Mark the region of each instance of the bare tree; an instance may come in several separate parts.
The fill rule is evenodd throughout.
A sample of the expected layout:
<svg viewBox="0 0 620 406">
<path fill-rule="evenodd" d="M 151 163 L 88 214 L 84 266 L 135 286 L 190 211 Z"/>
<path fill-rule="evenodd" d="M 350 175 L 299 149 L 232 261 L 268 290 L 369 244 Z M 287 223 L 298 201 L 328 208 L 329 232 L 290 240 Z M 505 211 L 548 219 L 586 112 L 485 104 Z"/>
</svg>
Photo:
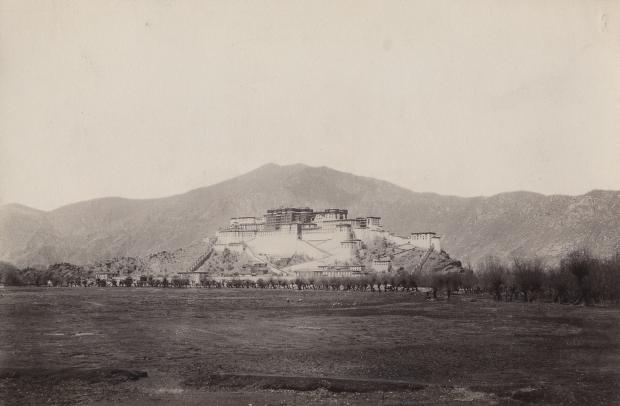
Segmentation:
<svg viewBox="0 0 620 406">
<path fill-rule="evenodd" d="M 561 261 L 561 268 L 569 272 L 574 276 L 580 292 L 580 295 L 575 302 L 575 304 L 585 303 L 587 305 L 591 305 L 591 284 L 590 275 L 593 269 L 597 265 L 598 260 L 592 256 L 589 250 L 585 249 L 579 249 L 569 252 Z"/>
<path fill-rule="evenodd" d="M 543 262 L 538 258 L 531 259 L 513 258 L 513 268 L 514 286 L 523 294 L 525 303 L 528 301 L 528 294 L 538 292 L 543 288 L 545 276 Z"/>
<path fill-rule="evenodd" d="M 480 277 L 484 287 L 488 292 L 492 293 L 497 301 L 501 300 L 501 294 L 506 285 L 507 272 L 505 267 L 498 258 L 491 256 L 484 258 L 479 267 L 480 271 Z"/>
</svg>

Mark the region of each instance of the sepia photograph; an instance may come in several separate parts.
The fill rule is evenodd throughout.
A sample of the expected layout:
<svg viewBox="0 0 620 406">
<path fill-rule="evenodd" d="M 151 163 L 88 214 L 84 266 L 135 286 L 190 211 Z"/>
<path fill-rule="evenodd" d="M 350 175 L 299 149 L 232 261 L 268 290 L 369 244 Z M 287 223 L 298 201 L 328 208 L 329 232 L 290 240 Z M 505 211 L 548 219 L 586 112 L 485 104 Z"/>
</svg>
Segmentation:
<svg viewBox="0 0 620 406">
<path fill-rule="evenodd" d="M 418 405 L 551 406 L 620 405 L 620 0 L 0 0 L 0 405 L 377 406 Z"/>
</svg>

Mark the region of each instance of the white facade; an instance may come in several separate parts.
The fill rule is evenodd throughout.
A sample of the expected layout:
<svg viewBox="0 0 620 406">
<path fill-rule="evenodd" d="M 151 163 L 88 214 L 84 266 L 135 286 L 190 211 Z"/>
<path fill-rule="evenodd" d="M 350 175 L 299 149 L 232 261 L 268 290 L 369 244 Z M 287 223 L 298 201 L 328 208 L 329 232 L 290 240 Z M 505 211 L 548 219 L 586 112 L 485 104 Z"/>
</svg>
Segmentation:
<svg viewBox="0 0 620 406">
<path fill-rule="evenodd" d="M 432 237 L 431 238 L 431 244 L 436 252 L 441 252 L 441 238 L 438 236 L 434 236 Z"/>
<path fill-rule="evenodd" d="M 340 242 L 341 246 L 341 247 L 346 248 L 353 249 L 357 249 L 361 248 L 361 240 L 357 239 L 353 239 L 351 240 L 345 240 Z"/>
<path fill-rule="evenodd" d="M 379 273 L 387 273 L 391 271 L 391 260 L 384 260 L 376 259 L 374 260 L 373 261 L 372 266 L 375 271 Z"/>
<path fill-rule="evenodd" d="M 371 229 L 375 229 L 383 227 L 382 226 L 380 217 L 367 217 L 366 220 L 366 227 Z"/>
<path fill-rule="evenodd" d="M 437 235 L 433 232 L 420 232 L 416 233 L 411 234 L 409 243 L 414 246 L 420 248 L 424 249 L 428 249 L 432 248 L 437 251 L 441 251 L 441 243 L 440 241 L 441 237 Z"/>
</svg>

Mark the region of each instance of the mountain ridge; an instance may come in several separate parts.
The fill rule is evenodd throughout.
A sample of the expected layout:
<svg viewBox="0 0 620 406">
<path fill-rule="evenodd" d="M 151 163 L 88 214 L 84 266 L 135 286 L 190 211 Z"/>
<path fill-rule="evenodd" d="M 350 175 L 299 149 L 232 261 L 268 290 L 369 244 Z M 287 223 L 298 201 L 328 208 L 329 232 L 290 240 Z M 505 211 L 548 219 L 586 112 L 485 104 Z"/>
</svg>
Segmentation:
<svg viewBox="0 0 620 406">
<path fill-rule="evenodd" d="M 267 163 L 256 168 L 244 174 L 209 185 L 193 188 L 187 191 L 159 197 L 137 198 L 131 198 L 120 196 L 105 196 L 68 203 L 52 209 L 41 209 L 16 202 L 12 202 L 0 204 L 0 209 L 13 206 L 20 207 L 39 212 L 53 212 L 71 206 L 90 202 L 112 200 L 137 201 L 146 201 L 166 199 L 194 192 L 206 188 L 213 187 L 264 169 L 269 168 L 279 168 L 298 167 L 314 169 L 326 169 L 331 171 L 353 176 L 359 178 L 388 183 L 396 187 L 421 195 L 426 195 L 450 198 L 467 199 L 490 198 L 503 195 L 520 194 L 526 194 L 547 197 L 570 197 L 585 196 L 597 193 L 615 193 L 620 194 L 620 190 L 606 189 L 599 189 L 595 188 L 581 194 L 574 195 L 568 194 L 548 194 L 526 190 L 518 190 L 501 192 L 489 195 L 462 196 L 450 194 L 442 194 L 434 192 L 419 192 L 386 180 L 381 180 L 367 176 L 354 174 L 324 166 L 312 166 L 300 163 L 281 165 L 273 163 Z"/>
<path fill-rule="evenodd" d="M 118 197 L 105 197 L 76 202 L 48 211 L 44 211 L 13 203 L 0 206 L 0 259 L 22 266 L 66 261 L 80 263 L 117 256 L 138 256 L 185 247 L 213 234 L 234 215 L 261 215 L 267 208 L 285 206 L 307 206 L 317 209 L 332 207 L 349 208 L 351 215 L 377 215 L 382 217 L 387 229 L 401 235 L 420 230 L 432 230 L 444 235 L 444 246 L 453 257 L 475 263 L 488 254 L 507 259 L 519 255 L 540 256 L 550 261 L 556 261 L 562 253 L 575 246 L 589 246 L 598 254 L 609 255 L 619 247 L 620 235 L 620 191 L 594 189 L 582 195 L 547 195 L 526 191 L 505 192 L 489 196 L 463 197 L 425 192 L 415 192 L 390 182 L 352 174 L 325 167 L 313 167 L 302 164 L 285 165 L 267 164 L 245 174 L 208 186 L 161 198 L 133 199 Z"/>
</svg>

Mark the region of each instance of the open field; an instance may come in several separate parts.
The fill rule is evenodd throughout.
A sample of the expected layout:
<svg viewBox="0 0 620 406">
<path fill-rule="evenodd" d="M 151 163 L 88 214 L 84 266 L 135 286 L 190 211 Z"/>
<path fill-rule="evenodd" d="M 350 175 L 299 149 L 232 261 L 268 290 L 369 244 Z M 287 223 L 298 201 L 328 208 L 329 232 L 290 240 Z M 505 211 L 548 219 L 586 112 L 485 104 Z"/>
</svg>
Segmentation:
<svg viewBox="0 0 620 406">
<path fill-rule="evenodd" d="M 168 404 L 349 404 L 353 405 L 398 404 L 520 404 L 597 405 L 620 404 L 620 310 L 616 307 L 594 307 L 533 303 L 498 303 L 482 297 L 454 297 L 447 301 L 426 301 L 422 295 L 403 293 L 339 292 L 248 289 L 52 288 L 8 288 L 0 291 L 0 404 Z"/>
</svg>

